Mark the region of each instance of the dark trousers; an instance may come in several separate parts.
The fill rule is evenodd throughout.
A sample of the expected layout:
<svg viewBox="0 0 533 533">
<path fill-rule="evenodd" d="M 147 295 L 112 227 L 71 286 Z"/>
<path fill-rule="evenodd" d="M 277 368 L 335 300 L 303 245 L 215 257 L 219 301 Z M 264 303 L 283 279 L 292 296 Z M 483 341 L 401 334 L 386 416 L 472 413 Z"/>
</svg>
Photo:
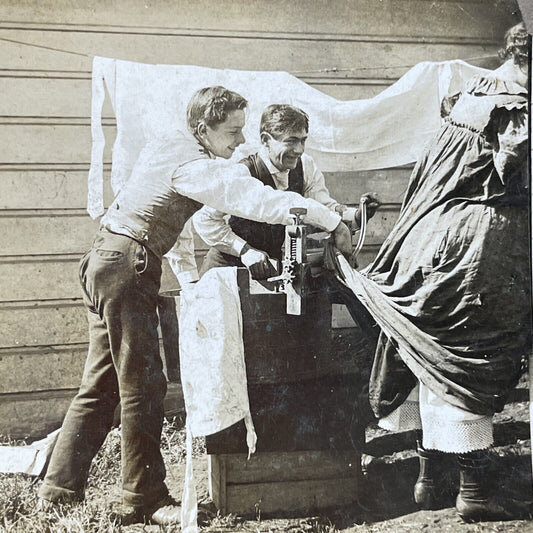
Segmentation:
<svg viewBox="0 0 533 533">
<path fill-rule="evenodd" d="M 157 299 L 160 285 L 161 261 L 143 245 L 129 238 L 102 230 L 97 234 L 92 248 L 80 261 L 80 275 L 89 322 L 89 349 L 80 388 L 67 413 L 40 492 L 41 497 L 54 501 L 78 499 L 83 497 L 90 465 L 112 426 L 115 407 L 121 402 L 123 499 L 126 504 L 134 506 L 150 505 L 166 495 L 165 469 L 160 449 L 166 387 L 159 350 L 157 327 Z"/>
</svg>

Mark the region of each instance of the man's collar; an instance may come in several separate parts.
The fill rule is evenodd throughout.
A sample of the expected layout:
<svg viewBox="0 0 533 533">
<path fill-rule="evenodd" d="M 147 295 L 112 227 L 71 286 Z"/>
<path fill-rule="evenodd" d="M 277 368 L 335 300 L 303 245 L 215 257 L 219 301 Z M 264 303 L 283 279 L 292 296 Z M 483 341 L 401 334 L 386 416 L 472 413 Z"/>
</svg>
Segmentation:
<svg viewBox="0 0 533 533">
<path fill-rule="evenodd" d="M 266 148 L 262 146 L 259 150 L 258 154 L 260 156 L 271 175 L 277 175 L 282 174 L 287 175 L 289 171 L 281 171 L 274 165 L 270 159 L 268 152 Z"/>
</svg>

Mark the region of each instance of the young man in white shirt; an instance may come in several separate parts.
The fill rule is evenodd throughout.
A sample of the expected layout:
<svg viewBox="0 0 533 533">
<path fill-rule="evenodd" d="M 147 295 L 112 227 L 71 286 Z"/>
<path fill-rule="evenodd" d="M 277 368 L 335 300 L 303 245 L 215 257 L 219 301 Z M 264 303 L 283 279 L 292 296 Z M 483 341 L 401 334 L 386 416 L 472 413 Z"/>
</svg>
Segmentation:
<svg viewBox="0 0 533 533">
<path fill-rule="evenodd" d="M 169 496 L 165 481 L 165 468 L 160 450 L 166 383 L 159 351 L 156 310 L 161 274 L 161 259 L 175 243 L 186 221 L 204 204 L 242 216 L 277 224 L 289 223 L 291 207 L 307 208 L 307 221 L 333 233 L 337 247 L 345 254 L 351 251 L 350 233 L 339 216 L 318 203 L 294 193 L 275 191 L 250 178 L 244 166 L 222 161 L 231 157 L 236 147 L 245 141 L 242 132 L 245 122 L 246 99 L 222 87 L 209 87 L 196 92 L 187 109 L 188 133 L 178 132 L 172 137 L 147 144 L 140 154 L 130 177 L 105 214 L 91 249 L 80 261 L 80 276 L 89 323 L 89 349 L 81 386 L 68 411 L 52 455 L 46 476 L 39 492 L 41 508 L 47 509 L 57 503 L 82 500 L 91 463 L 111 428 L 115 407 L 121 402 L 123 501 L 127 508 L 122 517 L 123 524 L 144 520 L 164 525 L 179 522 L 181 509 Z M 244 202 L 238 193 L 245 189 L 253 192 Z"/>
</svg>

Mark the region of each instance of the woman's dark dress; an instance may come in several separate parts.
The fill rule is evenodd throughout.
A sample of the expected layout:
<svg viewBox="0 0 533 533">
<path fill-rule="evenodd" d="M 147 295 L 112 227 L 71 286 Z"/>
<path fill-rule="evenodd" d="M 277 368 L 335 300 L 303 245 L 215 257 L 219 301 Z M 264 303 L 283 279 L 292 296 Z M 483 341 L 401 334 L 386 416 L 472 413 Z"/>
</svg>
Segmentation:
<svg viewBox="0 0 533 533">
<path fill-rule="evenodd" d="M 448 381 L 458 384 L 459 405 L 478 414 L 490 414 L 503 408 L 506 396 L 518 379 L 522 357 L 526 352 L 530 336 L 530 286 L 527 149 L 527 91 L 519 85 L 488 77 L 475 77 L 460 96 L 446 100 L 445 123 L 423 154 L 413 172 L 399 219 L 374 261 L 363 274 L 374 282 L 396 310 L 411 321 L 420 331 L 446 350 L 447 355 L 429 353 L 421 354 L 423 362 Z M 377 416 L 385 416 L 403 401 L 416 380 L 395 353 L 395 341 L 382 336 L 377 350 L 370 390 L 372 403 Z M 470 392 L 461 398 L 461 387 Z"/>
</svg>

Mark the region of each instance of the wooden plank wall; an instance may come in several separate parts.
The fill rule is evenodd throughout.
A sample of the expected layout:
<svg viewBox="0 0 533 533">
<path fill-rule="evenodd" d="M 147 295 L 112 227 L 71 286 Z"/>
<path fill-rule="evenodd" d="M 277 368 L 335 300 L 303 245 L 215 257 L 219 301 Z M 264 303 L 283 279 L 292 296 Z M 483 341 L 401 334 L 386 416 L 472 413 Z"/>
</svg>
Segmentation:
<svg viewBox="0 0 533 533">
<path fill-rule="evenodd" d="M 506 28 L 520 20 L 514 0 L 320 0 L 266 1 L 232 0 L 96 0 L 89 2 L 66 0 L 3 0 L 0 4 L 0 130 L 2 145 L 0 164 L 0 432 L 18 436 L 42 434 L 59 425 L 68 402 L 78 385 L 87 344 L 86 323 L 78 286 L 77 263 L 83 251 L 89 247 L 97 224 L 85 213 L 87 176 L 91 142 L 90 136 L 91 56 L 98 55 L 151 63 L 192 64 L 210 67 L 261 70 L 287 70 L 316 88 L 339 99 L 371 98 L 420 61 L 462 58 L 479 65 L 494 66 L 496 49 Z M 352 205 L 365 190 L 379 191 L 387 204 L 372 224 L 365 255 L 368 262 L 395 220 L 410 169 L 389 169 L 372 172 L 349 172 L 326 175 L 333 196 Z M 105 174 L 110 172 L 110 147 L 116 126 L 109 102 L 103 112 L 107 140 Z M 167 268 L 162 286 L 169 289 L 176 284 Z M 107 183 L 106 204 L 112 197 Z"/>
</svg>

